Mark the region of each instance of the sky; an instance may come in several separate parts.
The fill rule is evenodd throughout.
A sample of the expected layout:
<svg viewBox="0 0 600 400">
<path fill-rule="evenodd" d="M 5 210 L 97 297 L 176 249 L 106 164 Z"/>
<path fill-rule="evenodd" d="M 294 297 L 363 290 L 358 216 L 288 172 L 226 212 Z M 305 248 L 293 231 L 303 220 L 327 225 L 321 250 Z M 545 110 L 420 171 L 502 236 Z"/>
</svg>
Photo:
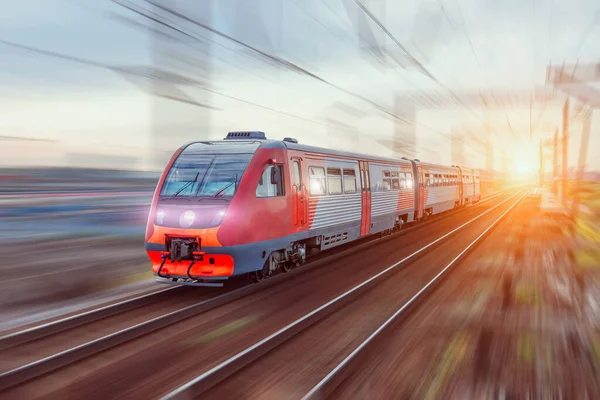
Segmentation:
<svg viewBox="0 0 600 400">
<path fill-rule="evenodd" d="M 563 1 L 553 0 L 434 0 L 418 1 L 364 0 L 360 2 L 381 24 L 374 23 L 355 0 L 207 0 L 200 2 L 163 0 L 159 3 L 175 9 L 178 15 L 158 10 L 146 1 L 27 0 L 3 2 L 0 15 L 0 136 L 41 139 L 54 142 L 51 160 L 46 142 L 0 141 L 0 165 L 64 164 L 69 152 L 130 156 L 133 152 L 141 158 L 137 168 L 156 168 L 173 149 L 188 141 L 220 138 L 232 130 L 264 130 L 271 139 L 293 136 L 305 143 L 373 154 L 392 155 L 391 149 L 379 141 L 393 138 L 396 122 L 390 113 L 410 121 L 417 142 L 413 156 L 429 161 L 453 163 L 449 137 L 457 130 L 493 144 L 495 169 L 501 167 L 502 151 L 530 169 L 537 168 L 539 139 L 551 135 L 554 127 L 560 124 L 562 102 L 534 104 L 531 114 L 538 128 L 529 139 L 529 107 L 480 107 L 470 104 L 433 109 L 420 105 L 414 113 L 395 105 L 397 96 L 446 97 L 466 92 L 527 91 L 546 86 L 546 66 L 577 63 L 583 65 L 600 61 L 600 5 L 594 0 Z M 158 69 L 178 73 L 176 79 L 186 78 L 188 85 L 153 85 L 139 74 Z M 473 137 L 464 137 L 466 163 L 478 167 L 486 166 L 482 148 Z M 573 166 L 577 160 L 581 123 L 572 123 L 569 157 Z M 600 148 L 600 117 L 593 116 L 590 149 Z M 600 156 L 591 149 L 587 161 L 591 169 L 600 169 Z M 280 67 L 270 56 L 303 69 L 303 73 Z M 163 24 L 151 23 L 137 12 L 152 12 Z M 187 103 L 153 96 L 157 93 L 186 98 Z M 427 77 L 409 59 L 408 53 L 432 75 Z M 492 125 L 492 135 L 483 132 L 486 122 Z M 15 155 L 25 150 L 26 158 Z"/>
</svg>

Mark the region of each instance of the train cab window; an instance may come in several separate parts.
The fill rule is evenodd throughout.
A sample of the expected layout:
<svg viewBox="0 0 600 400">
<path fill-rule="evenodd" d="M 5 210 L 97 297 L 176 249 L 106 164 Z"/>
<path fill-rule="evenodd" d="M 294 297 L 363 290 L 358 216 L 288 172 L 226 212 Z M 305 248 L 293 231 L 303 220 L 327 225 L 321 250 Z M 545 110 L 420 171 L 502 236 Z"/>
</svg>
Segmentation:
<svg viewBox="0 0 600 400">
<path fill-rule="evenodd" d="M 396 171 L 391 171 L 391 189 L 394 190 L 400 190 L 401 187 L 400 182 L 400 174 Z"/>
<path fill-rule="evenodd" d="M 405 190 L 407 187 L 406 182 L 405 173 L 401 172 L 399 175 L 400 181 L 400 189 Z"/>
<path fill-rule="evenodd" d="M 338 168 L 327 168 L 327 185 L 329 189 L 329 194 L 334 195 L 342 193 L 342 181 L 341 170 Z"/>
<path fill-rule="evenodd" d="M 425 186 L 431 186 L 432 184 L 430 176 L 431 175 L 427 173 L 424 175 L 425 177 L 423 181 Z"/>
<path fill-rule="evenodd" d="M 298 192 L 300 192 L 302 187 L 301 181 L 300 166 L 298 161 L 293 161 L 293 180 L 294 190 Z"/>
<path fill-rule="evenodd" d="M 256 189 L 256 197 L 273 197 L 284 196 L 284 188 L 283 165 L 268 165 L 262 175 Z"/>
<path fill-rule="evenodd" d="M 348 194 L 355 193 L 356 193 L 357 189 L 356 177 L 355 170 L 353 169 L 343 169 L 343 180 L 344 192 Z"/>
<path fill-rule="evenodd" d="M 386 191 L 390 191 L 392 186 L 391 181 L 391 175 L 390 171 L 386 170 L 384 170 L 383 173 L 383 190 Z"/>
<path fill-rule="evenodd" d="M 326 192 L 326 187 L 325 170 L 321 167 L 317 167 L 309 166 L 309 171 L 310 191 L 311 195 L 324 195 Z"/>
</svg>

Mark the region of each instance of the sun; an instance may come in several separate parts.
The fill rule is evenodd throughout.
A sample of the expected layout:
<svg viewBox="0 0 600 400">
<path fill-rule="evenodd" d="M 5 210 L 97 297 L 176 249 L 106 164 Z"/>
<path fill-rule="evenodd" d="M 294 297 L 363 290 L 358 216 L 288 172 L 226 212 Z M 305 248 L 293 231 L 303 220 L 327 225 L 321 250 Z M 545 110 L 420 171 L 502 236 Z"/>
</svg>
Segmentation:
<svg viewBox="0 0 600 400">
<path fill-rule="evenodd" d="M 515 172 L 519 175 L 523 176 L 524 175 L 529 175 L 536 172 L 538 168 L 534 164 L 523 161 L 519 161 L 515 163 Z"/>
</svg>

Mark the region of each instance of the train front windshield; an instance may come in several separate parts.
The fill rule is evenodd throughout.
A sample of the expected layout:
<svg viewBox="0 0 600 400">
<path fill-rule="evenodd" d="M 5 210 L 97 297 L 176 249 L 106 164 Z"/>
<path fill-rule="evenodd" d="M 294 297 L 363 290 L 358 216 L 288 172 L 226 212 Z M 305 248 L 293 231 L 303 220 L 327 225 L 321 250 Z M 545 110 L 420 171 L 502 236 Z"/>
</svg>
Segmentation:
<svg viewBox="0 0 600 400">
<path fill-rule="evenodd" d="M 160 196 L 171 197 L 229 197 L 234 195 L 238 184 L 253 154 L 188 154 L 182 153 L 172 166 L 161 189 Z"/>
</svg>

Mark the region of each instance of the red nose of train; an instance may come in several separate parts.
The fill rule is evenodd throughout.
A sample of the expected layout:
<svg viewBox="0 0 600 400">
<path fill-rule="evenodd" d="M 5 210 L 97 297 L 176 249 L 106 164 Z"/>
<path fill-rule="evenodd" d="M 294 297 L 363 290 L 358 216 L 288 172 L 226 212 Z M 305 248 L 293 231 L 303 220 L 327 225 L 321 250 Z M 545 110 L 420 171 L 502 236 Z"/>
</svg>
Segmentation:
<svg viewBox="0 0 600 400">
<path fill-rule="evenodd" d="M 214 249 L 222 247 L 217 237 L 219 227 L 227 215 L 227 207 L 222 205 L 191 205 L 186 203 L 181 205 L 173 204 L 157 205 L 152 220 L 148 222 L 150 235 L 147 240 L 147 250 L 152 263 L 153 272 L 162 277 L 171 277 L 195 279 L 199 277 L 224 276 L 230 276 L 233 272 L 233 258 L 227 254 L 221 254 Z"/>
</svg>

